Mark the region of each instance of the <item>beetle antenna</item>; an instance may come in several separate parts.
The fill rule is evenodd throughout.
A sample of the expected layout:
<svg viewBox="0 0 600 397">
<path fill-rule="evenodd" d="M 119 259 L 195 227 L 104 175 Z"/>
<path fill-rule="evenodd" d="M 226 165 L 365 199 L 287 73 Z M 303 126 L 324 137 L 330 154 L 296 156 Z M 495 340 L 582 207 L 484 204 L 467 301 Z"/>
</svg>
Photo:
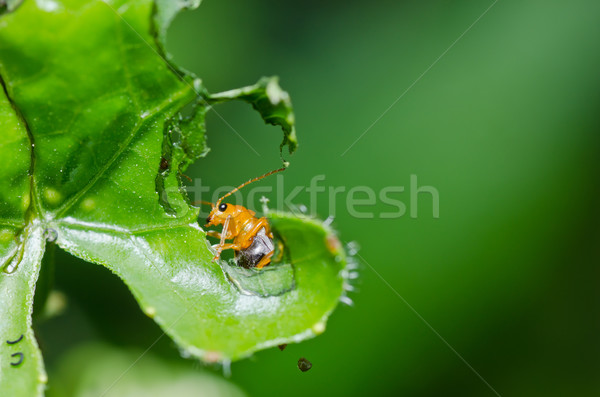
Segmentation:
<svg viewBox="0 0 600 397">
<path fill-rule="evenodd" d="M 216 202 L 215 206 L 218 206 L 221 201 L 225 198 L 229 196 L 237 191 L 242 188 L 249 184 L 257 181 L 271 175 L 285 170 L 287 168 L 283 168 L 277 169 L 269 172 L 261 176 L 252 179 L 245 182 L 228 193 L 223 196 Z"/>
<path fill-rule="evenodd" d="M 201 204 L 210 205 L 212 207 L 216 206 L 211 202 L 202 200 L 198 200 L 200 201 L 195 201 L 191 204 L 196 205 Z"/>
</svg>

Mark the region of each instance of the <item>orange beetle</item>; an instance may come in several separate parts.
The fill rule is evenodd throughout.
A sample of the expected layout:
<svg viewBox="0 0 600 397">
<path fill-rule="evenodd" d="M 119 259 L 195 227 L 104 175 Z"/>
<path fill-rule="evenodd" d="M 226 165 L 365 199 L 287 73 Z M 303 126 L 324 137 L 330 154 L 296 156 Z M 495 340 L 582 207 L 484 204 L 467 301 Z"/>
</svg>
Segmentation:
<svg viewBox="0 0 600 397">
<path fill-rule="evenodd" d="M 236 252 L 236 257 L 241 256 L 244 260 L 243 266 L 261 269 L 269 264 L 274 253 L 273 238 L 269 223 L 265 217 L 255 218 L 256 213 L 242 206 L 223 203 L 221 201 L 245 186 L 275 173 L 285 170 L 285 168 L 281 168 L 245 182 L 222 197 L 214 204 L 206 202 L 213 207 L 207 218 L 205 227 L 223 225 L 221 233 L 214 231 L 208 231 L 207 235 L 219 238 L 220 242 L 213 247 L 218 252 L 212 260 L 217 260 L 223 250 L 232 249 Z M 224 241 L 233 239 L 231 244 Z"/>
</svg>

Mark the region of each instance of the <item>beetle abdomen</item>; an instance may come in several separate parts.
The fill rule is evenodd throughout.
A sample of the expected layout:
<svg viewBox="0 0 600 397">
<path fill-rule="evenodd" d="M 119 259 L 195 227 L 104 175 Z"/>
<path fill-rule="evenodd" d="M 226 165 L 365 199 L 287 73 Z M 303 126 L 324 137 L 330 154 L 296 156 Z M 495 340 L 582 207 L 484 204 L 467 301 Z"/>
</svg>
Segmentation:
<svg viewBox="0 0 600 397">
<path fill-rule="evenodd" d="M 236 257 L 238 265 L 245 268 L 254 268 L 264 256 L 274 250 L 274 246 L 273 242 L 266 234 L 263 227 L 254 237 L 251 245 L 244 250 L 238 251 Z"/>
</svg>

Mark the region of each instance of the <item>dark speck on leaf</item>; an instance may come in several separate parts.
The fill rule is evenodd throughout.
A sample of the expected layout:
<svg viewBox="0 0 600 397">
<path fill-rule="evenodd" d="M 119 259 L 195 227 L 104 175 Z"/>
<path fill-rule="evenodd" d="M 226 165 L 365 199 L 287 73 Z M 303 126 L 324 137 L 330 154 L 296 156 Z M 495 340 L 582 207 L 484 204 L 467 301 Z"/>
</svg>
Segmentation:
<svg viewBox="0 0 600 397">
<path fill-rule="evenodd" d="M 305 358 L 303 357 L 298 360 L 298 368 L 303 372 L 305 372 L 311 369 L 312 367 L 312 363 Z"/>
<path fill-rule="evenodd" d="M 160 170 L 163 171 L 167 170 L 169 167 L 169 161 L 163 157 L 161 157 L 160 166 Z"/>
<path fill-rule="evenodd" d="M 279 350 L 282 351 L 287 347 L 287 344 L 282 344 L 278 345 Z"/>
</svg>

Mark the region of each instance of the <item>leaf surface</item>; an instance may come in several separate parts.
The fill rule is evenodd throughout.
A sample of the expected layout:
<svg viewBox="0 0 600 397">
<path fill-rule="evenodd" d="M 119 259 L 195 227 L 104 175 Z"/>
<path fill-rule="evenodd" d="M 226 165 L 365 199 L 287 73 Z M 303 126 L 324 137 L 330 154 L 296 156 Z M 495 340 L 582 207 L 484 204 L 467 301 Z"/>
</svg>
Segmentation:
<svg viewBox="0 0 600 397">
<path fill-rule="evenodd" d="M 155 320 L 178 345 L 183 354 L 216 363 L 242 358 L 257 350 L 282 343 L 297 342 L 324 331 L 326 320 L 343 293 L 345 256 L 334 233 L 319 222 L 286 214 L 269 214 L 273 229 L 282 245 L 281 261 L 264 270 L 243 273 L 224 262 L 212 262 L 214 253 L 197 221 L 199 209 L 190 205 L 180 180 L 181 172 L 196 159 L 207 154 L 204 116 L 215 104 L 236 99 L 250 103 L 267 123 L 281 126 L 290 153 L 296 148 L 294 118 L 288 94 L 279 87 L 276 78 L 263 78 L 255 85 L 210 96 L 193 75 L 179 71 L 162 55 L 162 41 L 169 22 L 180 8 L 194 6 L 195 1 L 86 1 L 65 0 L 49 2 L 26 1 L 14 12 L 0 16 L 0 72 L 6 91 L 2 104 L 3 133 L 11 134 L 0 147 L 0 151 L 15 160 L 0 172 L 2 232 L 0 242 L 1 254 L 5 261 L 25 243 L 26 255 L 14 276 L 2 275 L 1 284 L 28 285 L 17 296 L 2 292 L 3 307 L 19 309 L 22 324 L 30 323 L 30 303 L 43 249 L 43 230 L 50 231 L 60 247 L 85 260 L 106 266 L 128 285 L 144 312 Z M 15 324 L 2 329 L 2 337 L 21 329 Z M 43 370 L 29 375 L 29 379 L 42 379 Z M 38 354 L 32 338 L 32 355 Z"/>
<path fill-rule="evenodd" d="M 32 396 L 41 395 L 47 380 L 42 358 L 32 327 L 32 315 L 35 285 L 38 277 L 45 244 L 43 233 L 39 223 L 35 222 L 20 232 L 18 238 L 19 242 L 16 251 L 11 259 L 3 264 L 3 270 L 0 276 L 0 335 L 0 387 L 3 395 L 26 396 Z"/>
<path fill-rule="evenodd" d="M 0 156 L 11 161 L 6 161 L 0 169 L 0 390 L 7 395 L 37 395 L 42 392 L 46 377 L 42 359 L 32 328 L 32 316 L 34 292 L 44 250 L 44 240 L 39 222 L 34 221 L 27 227 L 26 219 L 30 203 L 30 179 L 28 175 L 31 165 L 31 144 L 23 121 L 8 99 L 4 90 L 0 94 L 0 124 L 2 128 L 2 139 L 0 143 Z"/>
<path fill-rule="evenodd" d="M 165 360 L 142 350 L 118 348 L 103 344 L 85 344 L 70 351 L 60 360 L 57 371 L 51 373 L 52 379 L 52 388 L 48 390 L 48 397 L 132 396 L 155 397 L 175 396 L 180 397 L 204 396 L 219 397 L 242 397 L 246 396 L 238 387 L 217 375 L 190 367 L 184 363 Z M 131 366 L 132 362 L 137 362 L 135 366 Z M 143 355 L 143 360 L 137 360 Z"/>
</svg>

